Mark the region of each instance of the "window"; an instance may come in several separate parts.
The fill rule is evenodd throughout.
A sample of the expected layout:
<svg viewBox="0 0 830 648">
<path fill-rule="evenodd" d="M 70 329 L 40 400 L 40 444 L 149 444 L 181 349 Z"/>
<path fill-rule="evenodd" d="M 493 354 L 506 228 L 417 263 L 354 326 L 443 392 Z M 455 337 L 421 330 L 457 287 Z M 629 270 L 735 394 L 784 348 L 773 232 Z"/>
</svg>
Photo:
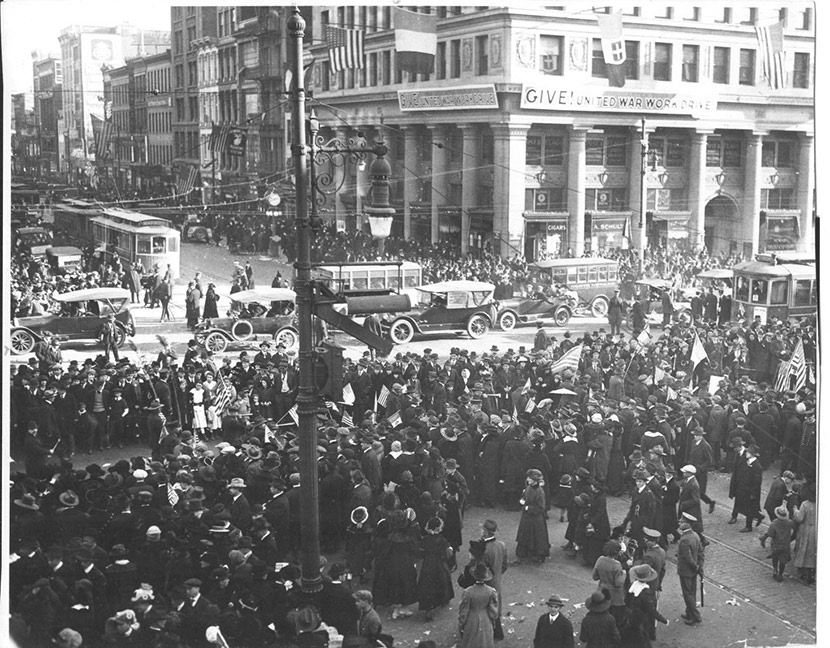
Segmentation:
<svg viewBox="0 0 830 648">
<path fill-rule="evenodd" d="M 525 209 L 528 211 L 567 211 L 566 190 L 563 188 L 544 188 L 542 189 L 526 189 Z"/>
<path fill-rule="evenodd" d="M 175 102 L 176 116 L 176 121 L 185 121 L 184 98 L 176 98 Z"/>
<path fill-rule="evenodd" d="M 690 21 L 700 21 L 700 7 L 689 6 L 684 4 L 680 7 L 679 11 L 679 15 L 680 19 Z"/>
<path fill-rule="evenodd" d="M 723 8 L 720 17 L 715 19 L 715 22 L 720 23 L 729 24 L 732 20 L 732 8 Z"/>
<path fill-rule="evenodd" d="M 765 188 L 761 190 L 761 209 L 776 210 L 781 210 L 794 209 L 796 206 L 794 192 L 793 188 Z"/>
<path fill-rule="evenodd" d="M 561 36 L 556 36 L 542 35 L 540 38 L 540 69 L 544 74 L 553 75 L 559 75 L 563 74 L 562 55 L 563 45 Z"/>
<path fill-rule="evenodd" d="M 586 210 L 595 211 L 625 211 L 628 209 L 627 188 L 604 189 L 586 189 Z"/>
<path fill-rule="evenodd" d="M 476 36 L 476 74 L 480 76 L 488 74 L 489 68 L 488 54 L 489 44 L 489 36 Z"/>
<path fill-rule="evenodd" d="M 770 299 L 770 304 L 777 305 L 788 304 L 788 280 L 778 280 L 771 282 Z"/>
<path fill-rule="evenodd" d="M 735 293 L 737 300 L 746 302 L 749 301 L 749 292 L 750 280 L 748 277 L 738 276 L 735 283 Z"/>
<path fill-rule="evenodd" d="M 387 50 L 382 53 L 383 64 L 382 69 L 382 85 L 389 85 L 391 82 L 391 50 Z"/>
<path fill-rule="evenodd" d="M 667 81 L 671 81 L 672 77 L 671 71 L 672 65 L 672 45 L 668 43 L 655 43 L 654 60 L 654 67 L 653 78 L 656 80 Z"/>
<path fill-rule="evenodd" d="M 767 141 L 763 141 L 762 150 L 762 166 L 767 167 L 784 167 L 786 168 L 794 166 L 794 143 L 786 141 Z"/>
<path fill-rule="evenodd" d="M 687 209 L 687 203 L 685 189 L 648 189 L 646 197 L 646 210 L 654 212 L 662 212 L 674 210 L 682 210 Z"/>
<path fill-rule="evenodd" d="M 592 76 L 597 77 L 606 77 L 606 71 L 605 62 L 600 39 L 593 39 L 592 44 L 592 65 L 591 63 Z"/>
<path fill-rule="evenodd" d="M 625 137 L 603 136 L 589 136 L 586 141 L 586 165 L 591 166 L 627 166 L 627 141 Z"/>
<path fill-rule="evenodd" d="M 744 25 L 755 25 L 757 20 L 757 9 L 748 7 L 734 8 L 735 19 L 738 23 Z"/>
<path fill-rule="evenodd" d="M 378 71 L 377 67 L 378 63 L 378 54 L 373 52 L 369 54 L 368 68 L 369 82 L 369 86 L 376 86 L 378 82 Z"/>
<path fill-rule="evenodd" d="M 184 78 L 184 66 L 181 64 L 177 64 L 175 67 L 175 77 L 176 87 L 179 88 L 183 87 L 185 85 Z"/>
<path fill-rule="evenodd" d="M 441 80 L 446 78 L 446 41 L 437 42 L 435 61 L 435 67 L 436 79 Z"/>
<path fill-rule="evenodd" d="M 543 164 L 547 166 L 562 166 L 564 162 L 565 151 L 564 144 L 564 137 L 552 135 L 544 136 Z"/>
<path fill-rule="evenodd" d="M 625 41 L 626 59 L 624 65 L 625 78 L 633 80 L 639 79 L 639 42 L 635 41 Z"/>
<path fill-rule="evenodd" d="M 752 86 L 755 85 L 755 50 L 745 49 L 741 49 L 740 52 L 739 75 L 739 84 Z"/>
<path fill-rule="evenodd" d="M 542 136 L 528 136 L 526 139 L 526 165 L 541 165 L 542 155 Z"/>
<path fill-rule="evenodd" d="M 187 32 L 188 50 L 193 49 L 193 42 L 196 38 L 196 29 L 195 25 L 187 26 Z"/>
<path fill-rule="evenodd" d="M 184 50 L 183 45 L 183 34 L 181 30 L 176 30 L 174 33 L 174 53 L 179 54 Z"/>
<path fill-rule="evenodd" d="M 802 30 L 810 30 L 812 27 L 812 8 L 804 8 L 802 9 L 793 9 L 793 16 L 792 25 L 795 29 Z"/>
<path fill-rule="evenodd" d="M 710 136 L 707 140 L 707 166 L 712 167 L 738 167 L 742 166 L 742 153 L 743 145 L 741 139 L 737 138 L 723 138 L 715 136 Z"/>
<path fill-rule="evenodd" d="M 730 48 L 726 47 L 714 47 L 713 54 L 713 82 L 717 84 L 728 84 L 730 77 Z"/>
<path fill-rule="evenodd" d="M 461 69 L 461 42 L 459 38 L 454 40 L 450 41 L 450 78 L 459 78 Z"/>
<path fill-rule="evenodd" d="M 794 53 L 794 66 L 792 80 L 792 84 L 793 88 L 800 88 L 805 89 L 809 87 L 810 67 L 810 53 Z"/>
<path fill-rule="evenodd" d="M 806 279 L 808 280 L 796 280 L 795 284 L 794 301 L 793 306 L 807 306 L 811 304 L 812 280 Z"/>
<path fill-rule="evenodd" d="M 760 279 L 752 279 L 751 299 L 752 303 L 767 304 L 768 288 L 768 281 Z"/>
<path fill-rule="evenodd" d="M 662 9 L 662 11 L 658 8 L 655 14 L 655 18 L 672 19 L 674 15 L 674 11 L 673 7 L 666 7 Z"/>
<path fill-rule="evenodd" d="M 641 16 L 641 11 L 640 7 L 635 6 L 633 7 L 629 7 L 622 9 L 622 14 L 626 16 Z"/>
<path fill-rule="evenodd" d="M 695 45 L 683 45 L 682 81 L 687 82 L 698 82 L 698 71 L 699 47 Z"/>
<path fill-rule="evenodd" d="M 649 137 L 649 150 L 655 152 L 657 156 L 659 164 L 667 168 L 677 168 L 685 166 L 686 154 L 686 141 L 682 138 L 661 138 Z"/>
</svg>

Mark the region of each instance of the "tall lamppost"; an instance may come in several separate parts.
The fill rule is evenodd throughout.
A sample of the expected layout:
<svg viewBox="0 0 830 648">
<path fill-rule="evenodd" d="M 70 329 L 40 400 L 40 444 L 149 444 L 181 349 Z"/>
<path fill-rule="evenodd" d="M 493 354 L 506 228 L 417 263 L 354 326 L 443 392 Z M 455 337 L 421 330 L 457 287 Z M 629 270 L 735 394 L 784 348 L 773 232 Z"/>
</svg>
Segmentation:
<svg viewBox="0 0 830 648">
<path fill-rule="evenodd" d="M 391 343 L 372 334 L 348 319 L 333 312 L 329 303 L 322 299 L 315 305 L 315 284 L 312 278 L 311 244 L 313 227 L 320 226 L 315 214 L 318 195 L 336 193 L 344 183 L 335 179 L 339 174 L 328 173 L 335 167 L 344 167 L 347 159 L 364 160 L 367 153 L 373 153 L 378 157 L 373 163 L 373 205 L 367 212 L 378 221 L 385 219 L 389 222 L 379 223 L 387 237 L 394 210 L 388 206 L 388 180 L 392 170 L 385 158 L 388 149 L 382 142 L 369 146 L 362 140 L 354 140 L 344 143 L 336 139 L 325 141 L 319 136 L 319 123 L 313 113 L 308 121 L 311 143 L 310 148 L 306 143 L 305 93 L 303 69 L 303 40 L 306 24 L 297 7 L 287 21 L 289 40 L 289 58 L 295 85 L 291 92 L 294 167 L 296 195 L 296 268 L 294 285 L 299 334 L 299 369 L 297 402 L 300 472 L 301 572 L 301 586 L 304 593 L 314 593 L 322 589 L 319 565 L 320 550 L 318 504 L 319 499 L 317 453 L 317 415 L 320 399 L 314 377 L 313 314 L 321 316 L 328 321 L 336 321 L 338 328 L 388 354 L 392 347 Z M 309 187 L 313 198 L 311 216 L 308 203 Z M 319 173 L 317 167 L 326 164 L 334 165 Z"/>
</svg>

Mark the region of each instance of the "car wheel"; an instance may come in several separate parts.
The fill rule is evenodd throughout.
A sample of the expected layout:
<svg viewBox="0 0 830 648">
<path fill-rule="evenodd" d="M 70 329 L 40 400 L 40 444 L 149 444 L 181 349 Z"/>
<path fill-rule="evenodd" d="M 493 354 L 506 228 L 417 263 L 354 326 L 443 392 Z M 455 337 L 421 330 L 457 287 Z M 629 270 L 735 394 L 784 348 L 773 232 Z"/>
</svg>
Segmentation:
<svg viewBox="0 0 830 648">
<path fill-rule="evenodd" d="M 677 316 L 678 321 L 685 325 L 690 325 L 693 319 L 690 310 L 684 309 L 679 312 Z"/>
<path fill-rule="evenodd" d="M 15 355 L 20 355 L 30 353 L 33 349 L 35 344 L 35 340 L 32 334 L 24 330 L 17 330 L 11 333 L 11 353 Z"/>
<path fill-rule="evenodd" d="M 299 342 L 298 332 L 292 328 L 282 328 L 274 334 L 274 340 L 275 344 L 283 344 L 287 350 L 295 348 Z"/>
<path fill-rule="evenodd" d="M 203 227 L 198 227 L 193 229 L 190 233 L 190 238 L 200 243 L 206 243 L 208 239 L 207 230 Z"/>
<path fill-rule="evenodd" d="M 470 337 L 474 339 L 478 339 L 484 336 L 489 330 L 489 323 L 486 317 L 480 314 L 476 314 L 470 318 L 467 324 L 467 332 Z"/>
<path fill-rule="evenodd" d="M 244 341 L 250 338 L 253 333 L 253 327 L 250 321 L 241 318 L 234 323 L 231 329 L 231 333 L 234 338 L 239 341 Z"/>
<path fill-rule="evenodd" d="M 404 319 L 399 319 L 392 323 L 389 330 L 389 338 L 396 344 L 405 344 L 410 342 L 414 336 L 414 327 L 410 322 Z"/>
<path fill-rule="evenodd" d="M 115 340 L 115 344 L 117 348 L 121 348 L 124 344 L 126 340 L 126 332 L 122 329 L 116 326 Z"/>
<path fill-rule="evenodd" d="M 228 345 L 228 340 L 221 334 L 217 332 L 212 332 L 206 336 L 204 345 L 207 350 L 215 354 L 224 352 Z"/>
<path fill-rule="evenodd" d="M 196 341 L 200 346 L 204 346 L 205 345 L 206 335 L 203 331 L 199 331 L 194 334 L 194 338 Z"/>
<path fill-rule="evenodd" d="M 608 299 L 603 296 L 595 297 L 590 306 L 592 313 L 595 317 L 604 317 L 607 315 L 609 306 Z"/>
<path fill-rule="evenodd" d="M 568 308 L 561 306 L 554 311 L 554 318 L 555 324 L 559 327 L 563 327 L 567 325 L 569 321 L 571 314 Z"/>
<path fill-rule="evenodd" d="M 510 331 L 514 329 L 516 325 L 516 318 L 515 314 L 509 311 L 506 311 L 500 314 L 498 321 L 499 328 L 504 331 Z"/>
</svg>

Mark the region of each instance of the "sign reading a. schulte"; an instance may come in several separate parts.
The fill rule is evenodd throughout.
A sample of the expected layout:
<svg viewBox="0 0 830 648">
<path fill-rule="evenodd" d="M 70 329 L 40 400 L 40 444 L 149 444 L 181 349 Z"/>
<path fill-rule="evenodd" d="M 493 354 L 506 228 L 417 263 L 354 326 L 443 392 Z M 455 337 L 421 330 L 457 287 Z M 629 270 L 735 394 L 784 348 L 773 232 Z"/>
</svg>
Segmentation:
<svg viewBox="0 0 830 648">
<path fill-rule="evenodd" d="M 399 107 L 401 111 L 438 110 L 498 109 L 498 102 L 494 84 L 447 88 L 438 88 L 418 90 L 398 90 Z"/>
<path fill-rule="evenodd" d="M 695 116 L 712 113 L 717 109 L 717 98 L 701 95 L 645 91 L 563 86 L 555 83 L 536 83 L 522 85 L 521 109 L 565 111 L 616 112 L 684 114 Z"/>
</svg>

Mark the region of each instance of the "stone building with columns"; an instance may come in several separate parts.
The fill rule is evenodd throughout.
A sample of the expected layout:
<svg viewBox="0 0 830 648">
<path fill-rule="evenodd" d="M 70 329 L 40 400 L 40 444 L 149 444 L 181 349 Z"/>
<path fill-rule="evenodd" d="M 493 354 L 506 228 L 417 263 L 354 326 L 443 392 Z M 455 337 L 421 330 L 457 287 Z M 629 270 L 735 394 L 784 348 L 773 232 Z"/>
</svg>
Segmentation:
<svg viewBox="0 0 830 648">
<path fill-rule="evenodd" d="M 314 7 L 310 51 L 316 62 L 308 89 L 325 137 L 383 139 L 389 147 L 393 173 L 394 234 L 457 244 L 462 252 L 488 247 L 505 256 L 523 255 L 529 258 L 643 244 L 695 248 L 704 244 L 713 254 L 793 249 L 808 250 L 814 246 L 814 100 L 815 32 L 812 2 L 793 2 L 780 5 L 664 4 L 620 5 L 626 54 L 624 87 L 609 87 L 596 14 L 613 9 L 576 3 L 552 7 L 410 7 L 439 15 L 434 72 L 426 76 L 397 71 L 394 32 L 390 7 Z M 345 180 L 342 191 L 327 197 L 321 213 L 342 228 L 363 227 L 362 200 L 369 187 L 367 166 L 353 160 L 333 171 Z M 332 74 L 327 60 L 325 25 L 365 29 L 365 67 Z M 766 78 L 755 27 L 783 22 L 785 87 L 772 89 Z"/>
</svg>

